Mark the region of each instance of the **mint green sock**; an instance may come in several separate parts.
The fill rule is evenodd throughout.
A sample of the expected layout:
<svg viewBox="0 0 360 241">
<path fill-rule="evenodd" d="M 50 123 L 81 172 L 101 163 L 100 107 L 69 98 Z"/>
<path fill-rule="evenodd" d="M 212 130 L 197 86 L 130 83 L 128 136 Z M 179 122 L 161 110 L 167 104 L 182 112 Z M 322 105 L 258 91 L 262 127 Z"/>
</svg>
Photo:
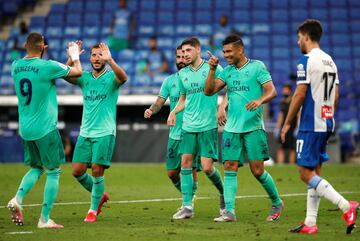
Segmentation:
<svg viewBox="0 0 360 241">
<path fill-rule="evenodd" d="M 213 168 L 213 172 L 209 175 L 208 176 L 209 180 L 210 179 L 213 184 L 218 190 L 221 195 L 224 194 L 223 182 L 222 182 L 220 173 L 214 166 Z"/>
<path fill-rule="evenodd" d="M 173 183 L 176 189 L 181 193 L 181 180 L 180 180 L 175 183 Z"/>
<path fill-rule="evenodd" d="M 57 196 L 59 188 L 59 185 L 60 169 L 55 169 L 53 170 L 47 170 L 46 173 L 47 176 L 44 191 L 44 195 L 43 206 L 41 212 L 42 219 L 46 222 L 47 222 L 50 216 L 50 213 Z"/>
<path fill-rule="evenodd" d="M 235 199 L 237 191 L 237 171 L 226 171 L 225 169 L 224 174 L 224 194 L 225 204 L 226 210 L 234 214 L 235 214 Z"/>
<path fill-rule="evenodd" d="M 260 176 L 258 180 L 262 185 L 265 190 L 268 194 L 273 206 L 279 205 L 281 204 L 281 200 L 277 189 L 275 184 L 271 176 L 268 172 L 264 171 L 264 173 Z"/>
<path fill-rule="evenodd" d="M 102 177 L 92 177 L 93 179 L 93 185 L 91 195 L 91 210 L 97 211 L 97 210 L 103 194 L 104 192 L 104 176 L 100 176 Z"/>
<path fill-rule="evenodd" d="M 182 205 L 185 206 L 192 206 L 192 199 L 193 185 L 193 181 L 192 168 L 181 168 L 181 189 L 183 202 Z"/>
<path fill-rule="evenodd" d="M 87 190 L 90 192 L 92 191 L 93 183 L 93 181 L 92 176 L 87 173 L 84 173 L 82 176 L 76 177 L 77 181 Z"/>
<path fill-rule="evenodd" d="M 21 205 L 23 202 L 23 200 L 26 195 L 33 187 L 39 179 L 43 172 L 43 170 L 39 168 L 31 168 L 23 177 L 16 194 L 16 198 L 17 202 Z"/>
</svg>

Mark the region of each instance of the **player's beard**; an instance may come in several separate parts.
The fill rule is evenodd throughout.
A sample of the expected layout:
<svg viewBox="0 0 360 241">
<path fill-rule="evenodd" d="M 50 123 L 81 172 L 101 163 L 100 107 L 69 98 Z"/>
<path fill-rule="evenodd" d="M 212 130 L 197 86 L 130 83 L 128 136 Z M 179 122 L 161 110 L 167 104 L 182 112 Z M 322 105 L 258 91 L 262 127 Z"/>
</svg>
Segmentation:
<svg viewBox="0 0 360 241">
<path fill-rule="evenodd" d="M 176 66 L 178 70 L 180 70 L 186 66 L 184 62 L 179 62 L 181 63 L 176 63 Z"/>
<path fill-rule="evenodd" d="M 93 69 L 99 73 L 102 72 L 105 67 L 105 64 L 101 65 L 99 68 L 95 68 L 93 64 L 91 64 Z"/>
</svg>

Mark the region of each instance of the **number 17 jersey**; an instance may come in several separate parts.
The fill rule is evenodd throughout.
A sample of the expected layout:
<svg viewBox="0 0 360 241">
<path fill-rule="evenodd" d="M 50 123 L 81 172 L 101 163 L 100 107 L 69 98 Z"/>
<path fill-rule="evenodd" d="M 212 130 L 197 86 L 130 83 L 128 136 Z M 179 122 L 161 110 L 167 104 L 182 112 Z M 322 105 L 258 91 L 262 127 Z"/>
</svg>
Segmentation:
<svg viewBox="0 0 360 241">
<path fill-rule="evenodd" d="M 298 63 L 297 68 L 297 85 L 302 84 L 307 84 L 308 86 L 304 102 L 302 107 L 299 131 L 321 132 L 333 132 L 335 127 L 334 116 L 335 92 L 336 86 L 339 82 L 337 68 L 332 58 L 319 48 L 315 48 L 301 58 Z"/>
<path fill-rule="evenodd" d="M 14 61 L 12 65 L 12 75 L 14 82 L 15 91 L 18 98 L 19 128 L 19 133 L 22 138 L 27 141 L 36 140 L 41 138 L 50 132 L 57 128 L 58 114 L 58 108 L 56 94 L 55 79 L 67 76 L 70 70 L 71 69 L 67 66 L 52 60 L 43 60 L 37 57 L 33 58 L 25 58 Z"/>
</svg>

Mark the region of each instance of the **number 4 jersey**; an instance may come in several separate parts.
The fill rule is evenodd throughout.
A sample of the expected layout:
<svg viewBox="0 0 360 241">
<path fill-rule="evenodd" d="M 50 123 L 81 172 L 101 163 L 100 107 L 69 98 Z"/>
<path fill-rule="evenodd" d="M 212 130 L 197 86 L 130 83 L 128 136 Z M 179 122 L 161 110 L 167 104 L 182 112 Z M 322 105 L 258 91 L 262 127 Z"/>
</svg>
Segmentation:
<svg viewBox="0 0 360 241">
<path fill-rule="evenodd" d="M 297 85 L 302 84 L 307 84 L 308 87 L 304 103 L 303 104 L 301 114 L 301 118 L 299 130 L 301 131 L 324 132 L 333 132 L 335 127 L 334 116 L 334 109 L 336 86 L 339 82 L 337 68 L 334 62 L 330 56 L 317 47 L 301 58 L 298 63 L 297 68 Z"/>
<path fill-rule="evenodd" d="M 47 134 L 56 128 L 57 128 L 58 114 L 58 108 L 56 94 L 55 79 L 67 76 L 70 70 L 71 69 L 67 66 L 52 60 L 43 60 L 37 57 L 33 58 L 25 58 L 14 61 L 12 65 L 12 75 L 14 82 L 15 89 L 18 99 L 19 127 L 20 136 L 26 141 L 39 139 Z"/>
</svg>

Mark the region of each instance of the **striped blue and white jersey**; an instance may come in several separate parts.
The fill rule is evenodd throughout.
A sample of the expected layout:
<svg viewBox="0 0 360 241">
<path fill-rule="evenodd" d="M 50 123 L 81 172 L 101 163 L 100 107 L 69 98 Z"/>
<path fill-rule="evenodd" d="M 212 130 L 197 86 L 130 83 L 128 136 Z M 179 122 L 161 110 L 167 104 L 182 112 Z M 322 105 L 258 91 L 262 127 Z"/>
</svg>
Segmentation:
<svg viewBox="0 0 360 241">
<path fill-rule="evenodd" d="M 302 107 L 299 131 L 323 132 L 333 132 L 335 127 L 334 114 L 335 92 L 336 86 L 339 82 L 338 73 L 336 65 L 331 57 L 319 48 L 315 48 L 305 55 L 298 61 L 297 70 L 297 85 L 302 84 L 307 84 L 308 86 L 306 96 Z"/>
</svg>

